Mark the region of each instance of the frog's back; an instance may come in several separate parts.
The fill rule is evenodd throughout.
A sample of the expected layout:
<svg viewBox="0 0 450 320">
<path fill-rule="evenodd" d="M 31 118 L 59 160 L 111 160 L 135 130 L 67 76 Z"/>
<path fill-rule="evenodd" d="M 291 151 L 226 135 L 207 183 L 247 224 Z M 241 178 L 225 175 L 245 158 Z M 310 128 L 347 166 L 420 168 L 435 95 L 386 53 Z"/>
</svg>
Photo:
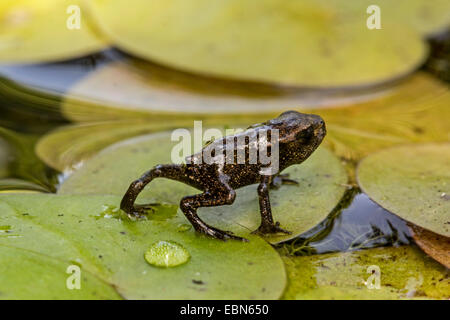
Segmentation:
<svg viewBox="0 0 450 320">
<path fill-rule="evenodd" d="M 257 164 L 259 150 L 262 146 L 269 149 L 271 145 L 267 138 L 267 133 L 271 128 L 265 125 L 259 125 L 261 126 L 251 128 L 233 135 L 223 137 L 206 144 L 201 151 L 187 157 L 186 158 L 186 163 L 191 164 L 198 164 L 205 163 L 210 164 L 214 163 L 231 164 Z"/>
</svg>

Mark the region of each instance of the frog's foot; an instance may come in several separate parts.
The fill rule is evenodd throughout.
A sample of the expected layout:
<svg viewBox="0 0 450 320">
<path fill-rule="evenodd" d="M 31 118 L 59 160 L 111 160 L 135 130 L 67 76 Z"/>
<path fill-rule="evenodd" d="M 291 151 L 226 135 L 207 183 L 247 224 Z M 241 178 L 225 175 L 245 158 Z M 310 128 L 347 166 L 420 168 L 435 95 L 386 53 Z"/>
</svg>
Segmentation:
<svg viewBox="0 0 450 320">
<path fill-rule="evenodd" d="M 280 227 L 280 223 L 278 222 L 277 222 L 273 224 L 261 224 L 259 228 L 251 233 L 256 234 L 263 235 L 268 234 L 274 234 L 279 233 L 292 234 L 291 232 Z"/>
<path fill-rule="evenodd" d="M 233 235 L 233 232 L 229 231 L 225 231 L 212 227 L 206 225 L 199 228 L 195 228 L 197 232 L 203 233 L 214 238 L 225 241 L 230 240 L 236 240 L 244 242 L 248 242 L 248 240 L 244 238 Z"/>
<path fill-rule="evenodd" d="M 281 174 L 274 177 L 270 184 L 270 188 L 275 189 L 279 189 L 282 185 L 286 184 L 291 185 L 296 185 L 300 184 L 296 181 L 297 180 L 289 179 L 289 174 Z"/>
<path fill-rule="evenodd" d="M 152 207 L 156 205 L 157 204 L 147 204 L 145 205 L 134 205 L 133 209 L 128 214 L 128 216 L 132 219 L 142 219 L 146 217 L 149 213 L 152 213 L 156 210 Z"/>
</svg>

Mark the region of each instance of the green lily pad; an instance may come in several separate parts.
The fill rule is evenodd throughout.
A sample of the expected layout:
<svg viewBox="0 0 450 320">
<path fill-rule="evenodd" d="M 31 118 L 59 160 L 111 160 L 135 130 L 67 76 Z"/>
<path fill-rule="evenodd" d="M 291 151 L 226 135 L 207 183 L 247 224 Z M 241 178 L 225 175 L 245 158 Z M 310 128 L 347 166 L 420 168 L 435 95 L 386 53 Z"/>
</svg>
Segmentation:
<svg viewBox="0 0 450 320">
<path fill-rule="evenodd" d="M 106 45 L 105 41 L 96 36 L 89 25 L 85 15 L 81 11 L 81 20 L 80 29 L 70 30 L 67 26 L 67 21 L 71 15 L 67 13 L 68 8 L 73 5 L 80 6 L 80 0 L 3 0 L 0 6 L 0 63 L 37 63 L 68 59 L 83 56 L 103 49 Z"/>
<path fill-rule="evenodd" d="M 35 255 L 44 256 L 54 260 L 62 261 L 62 269 L 63 273 L 69 265 L 79 265 L 83 274 L 92 274 L 103 284 L 107 284 L 113 287 L 121 297 L 129 299 L 277 299 L 282 294 L 286 280 L 284 266 L 277 252 L 263 240 L 256 236 L 251 236 L 249 244 L 235 241 L 222 242 L 198 235 L 194 231 L 179 227 L 185 222 L 185 218 L 178 215 L 168 219 L 154 219 L 131 221 L 117 211 L 117 215 L 105 215 L 105 211 L 115 211 L 112 206 L 118 206 L 121 198 L 111 196 L 0 195 L 0 207 L 2 211 L 0 218 L 0 225 L 8 225 L 7 237 L 0 237 L 0 248 L 7 247 L 23 253 L 23 259 L 32 261 Z M 152 244 L 160 241 L 170 241 L 182 245 L 191 257 L 186 263 L 175 267 L 163 268 L 153 266 L 146 262 L 144 256 Z M 37 278 L 46 277 L 59 282 L 59 275 L 53 275 L 51 266 L 47 269 L 43 266 L 32 267 L 31 262 L 27 275 Z M 13 280 L 23 275 L 22 266 L 9 271 Z M 33 297 L 41 297 L 40 286 L 34 291 L 31 285 L 27 293 Z M 5 265 L 10 256 L 0 255 L 0 265 Z M 4 283 L 10 284 L 10 280 L 0 277 L 0 288 L 5 288 Z M 92 289 L 98 288 L 96 284 L 92 282 Z M 93 297 L 86 292 L 84 298 Z"/>
<path fill-rule="evenodd" d="M 84 273 L 80 285 L 80 290 L 75 289 L 69 290 L 66 285 L 67 278 L 71 275 L 65 272 L 70 263 L 67 261 L 62 261 L 34 252 L 13 247 L 9 247 L 0 245 L 0 271 L 2 275 L 0 282 L 1 287 L 0 296 L 0 300 L 32 299 L 43 300 L 66 300 L 71 299 L 78 300 L 82 299 L 97 300 L 104 300 L 121 299 L 110 285 L 104 283 L 89 273 Z"/>
<path fill-rule="evenodd" d="M 445 84 L 424 73 L 417 73 L 409 79 L 392 87 L 390 93 L 365 102 L 357 103 L 353 105 L 315 111 L 322 116 L 327 124 L 327 133 L 326 145 L 341 157 L 355 161 L 375 151 L 398 144 L 404 144 L 410 142 L 446 141 L 450 135 L 450 128 L 448 120 L 450 116 L 450 92 Z"/>
<path fill-rule="evenodd" d="M 322 108 L 328 106 L 367 100 L 380 93 L 381 88 L 371 88 L 363 90 L 347 91 L 320 91 L 311 89 L 291 90 L 275 86 L 250 84 L 216 79 L 212 81 L 208 78 L 193 75 L 128 58 L 125 62 L 117 61 L 108 64 L 94 71 L 71 88 L 62 105 L 62 110 L 65 116 L 75 121 L 81 121 L 139 119 L 145 118 L 149 121 L 156 117 L 173 119 L 183 117 L 189 117 L 197 119 L 206 117 L 211 118 L 231 119 L 242 118 L 244 114 L 255 116 L 267 115 L 267 119 L 287 109 Z"/>
<path fill-rule="evenodd" d="M 149 2 L 144 0 L 134 1 L 132 5 L 123 0 L 102 1 L 94 0 L 88 2 L 88 7 L 100 30 L 119 47 L 137 56 L 179 69 L 194 73 L 232 79 L 308 87 L 340 87 L 370 85 L 401 77 L 417 68 L 423 61 L 427 52 L 426 46 L 415 31 L 397 24 L 385 24 L 381 30 L 369 30 L 365 23 L 342 20 L 335 8 L 319 4 L 313 1 L 265 0 L 234 0 L 220 1 L 194 0 L 187 2 L 180 0 L 168 2 L 163 0 Z"/>
<path fill-rule="evenodd" d="M 283 257 L 288 272 L 289 284 L 284 295 L 283 299 L 366 299 L 370 300 L 401 299 L 446 299 L 450 298 L 449 288 L 450 284 L 446 268 L 429 258 L 415 247 L 404 246 L 400 247 L 379 248 L 360 251 L 296 257 L 287 255 Z M 377 271 L 373 274 L 374 266 L 379 268 L 380 276 L 380 285 L 379 289 L 370 285 L 376 285 L 375 281 L 368 278 L 377 275 Z"/>
<path fill-rule="evenodd" d="M 431 143 L 430 144 L 408 145 L 386 149 L 368 156 L 360 162 L 357 172 L 357 179 L 363 191 L 372 199 L 386 209 L 411 223 L 443 236 L 450 237 L 450 223 L 449 219 L 450 205 L 449 197 L 450 191 L 450 143 Z"/>
<path fill-rule="evenodd" d="M 114 143 L 127 138 L 153 132 L 177 127 L 188 122 L 172 121 L 168 123 L 129 121 L 118 121 L 116 122 L 110 122 L 94 123 L 79 125 L 72 125 L 61 127 L 43 136 L 38 142 L 35 149 L 37 154 L 47 165 L 60 171 L 70 171 L 78 167 L 84 161 L 108 146 Z"/>
<path fill-rule="evenodd" d="M 275 243 L 290 239 L 309 230 L 325 219 L 343 196 L 347 179 L 345 171 L 338 158 L 325 148 L 320 148 L 306 161 L 300 165 L 291 167 L 282 172 L 290 174 L 290 178 L 295 179 L 299 182 L 300 186 L 283 186 L 278 190 L 271 191 L 271 200 L 274 217 L 285 228 L 292 232 L 292 235 L 275 235 L 266 237 L 270 242 Z M 171 163 L 171 150 L 178 143 L 170 141 L 170 133 L 158 133 L 131 139 L 107 148 L 76 171 L 62 184 L 58 192 L 62 194 L 108 194 L 123 195 L 131 182 L 139 177 L 143 173 L 158 164 Z M 256 185 L 238 189 L 235 203 L 230 206 L 207 208 L 199 208 L 199 215 L 212 225 L 233 230 L 238 225 L 242 226 L 253 232 L 258 226 L 260 221 Z M 178 205 L 181 198 L 187 195 L 198 194 L 199 191 L 182 183 L 163 179 L 156 179 L 142 193 L 142 197 L 150 199 L 154 202 L 160 202 Z"/>
</svg>

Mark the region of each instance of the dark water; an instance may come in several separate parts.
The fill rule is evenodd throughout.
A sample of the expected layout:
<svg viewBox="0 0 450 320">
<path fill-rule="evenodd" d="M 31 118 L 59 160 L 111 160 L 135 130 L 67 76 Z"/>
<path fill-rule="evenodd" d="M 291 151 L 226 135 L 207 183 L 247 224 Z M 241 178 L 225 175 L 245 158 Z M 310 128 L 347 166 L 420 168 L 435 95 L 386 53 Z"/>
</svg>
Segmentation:
<svg viewBox="0 0 450 320">
<path fill-rule="evenodd" d="M 34 145 L 42 135 L 51 130 L 70 123 L 59 111 L 59 106 L 68 88 L 90 72 L 113 59 L 111 51 L 67 62 L 40 65 L 18 66 L 0 66 L 0 149 L 7 150 L 6 154 L 0 153 L 0 191 L 19 189 L 24 189 L 48 192 L 55 192 L 61 174 L 45 165 L 34 153 Z M 301 255 L 308 254 L 353 250 L 383 246 L 409 244 L 408 229 L 405 222 L 382 208 L 371 200 L 356 187 L 348 191 L 341 202 L 330 215 L 328 219 L 302 236 L 284 245 L 293 253 Z M 444 78 L 449 75 L 444 72 Z"/>
</svg>

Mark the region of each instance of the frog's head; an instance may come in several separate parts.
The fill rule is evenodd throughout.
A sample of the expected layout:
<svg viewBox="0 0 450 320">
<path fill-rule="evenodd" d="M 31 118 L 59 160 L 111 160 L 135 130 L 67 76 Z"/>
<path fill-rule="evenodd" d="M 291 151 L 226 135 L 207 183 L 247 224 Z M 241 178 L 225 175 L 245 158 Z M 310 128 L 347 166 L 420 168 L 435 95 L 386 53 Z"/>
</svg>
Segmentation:
<svg viewBox="0 0 450 320">
<path fill-rule="evenodd" d="M 275 127 L 280 130 L 280 142 L 294 142 L 299 141 L 304 145 L 309 144 L 313 144 L 317 146 L 321 143 L 326 134 L 326 128 L 324 120 L 320 116 L 312 114 L 306 114 L 295 111 L 286 111 L 275 119 L 271 120 L 271 124 Z"/>
<path fill-rule="evenodd" d="M 296 162 L 305 160 L 320 144 L 326 135 L 326 128 L 324 120 L 320 116 L 311 114 L 306 114 L 295 111 L 288 111 L 283 113 L 278 117 L 270 121 L 271 126 L 279 130 L 279 137 L 280 147 L 284 147 L 284 150 L 288 150 L 291 155 L 296 159 L 290 159 Z"/>
</svg>

